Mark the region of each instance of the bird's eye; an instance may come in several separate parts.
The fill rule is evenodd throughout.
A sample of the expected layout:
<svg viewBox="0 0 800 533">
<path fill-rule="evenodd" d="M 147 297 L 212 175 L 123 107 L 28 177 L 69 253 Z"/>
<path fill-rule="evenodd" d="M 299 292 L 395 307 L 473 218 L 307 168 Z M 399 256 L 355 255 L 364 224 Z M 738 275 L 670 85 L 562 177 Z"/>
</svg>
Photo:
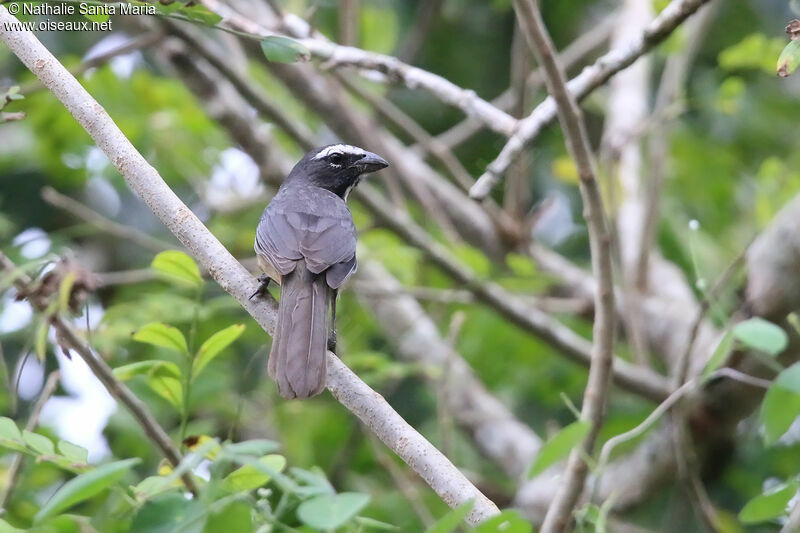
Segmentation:
<svg viewBox="0 0 800 533">
<path fill-rule="evenodd" d="M 343 155 L 341 153 L 335 152 L 329 156 L 329 160 L 332 164 L 336 165 L 340 165 L 341 164 L 343 159 Z"/>
</svg>

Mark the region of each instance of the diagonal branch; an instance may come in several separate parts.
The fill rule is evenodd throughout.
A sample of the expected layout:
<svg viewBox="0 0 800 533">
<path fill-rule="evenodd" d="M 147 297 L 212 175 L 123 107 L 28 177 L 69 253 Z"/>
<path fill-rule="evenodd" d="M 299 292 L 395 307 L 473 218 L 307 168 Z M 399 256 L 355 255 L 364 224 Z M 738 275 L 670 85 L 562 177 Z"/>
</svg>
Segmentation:
<svg viewBox="0 0 800 533">
<path fill-rule="evenodd" d="M 583 488 L 588 469 L 583 455 L 591 455 L 604 418 L 610 379 L 612 373 L 615 318 L 614 290 L 609 231 L 605 217 L 602 198 L 595 175 L 594 165 L 583 115 L 574 96 L 568 90 L 563 71 L 557 62 L 554 47 L 534 0 L 515 0 L 514 5 L 520 25 L 528 43 L 545 72 L 545 79 L 548 90 L 557 105 L 559 120 L 565 136 L 568 150 L 575 162 L 580 179 L 580 187 L 589 236 L 593 271 L 597 280 L 591 363 L 580 419 L 590 423 L 590 429 L 583 442 L 570 453 L 565 473 L 541 529 L 542 533 L 560 533 L 566 529 Z"/>
<path fill-rule="evenodd" d="M 523 301 L 496 284 L 483 281 L 460 262 L 411 218 L 388 202 L 376 191 L 366 186 L 361 186 L 353 192 L 357 198 L 380 222 L 412 245 L 424 251 L 429 258 L 482 301 L 523 329 L 541 337 L 563 352 L 566 357 L 585 366 L 589 365 L 591 358 L 591 344 L 549 315 Z M 623 388 L 657 402 L 663 400 L 669 393 L 669 388 L 665 380 L 650 369 L 636 367 L 620 359 L 615 368 L 615 382 Z M 319 114 L 341 131 L 344 138 L 358 136 L 358 126 L 338 125 L 349 120 L 340 106 L 327 105 L 313 94 L 295 93 L 308 98 L 309 105 L 319 107 Z M 406 154 L 404 164 L 408 164 L 411 158 L 407 157 L 407 152 L 396 150 L 397 158 L 389 157 L 393 162 L 404 163 L 400 159 Z M 245 148 L 254 158 L 259 152 L 259 146 L 250 142 Z M 197 65 L 180 61 L 185 75 L 189 69 L 197 70 Z M 211 78 L 204 78 L 203 87 L 210 88 Z M 301 85 L 306 89 L 315 85 L 309 82 Z M 292 70 L 295 75 L 299 74 L 300 68 Z M 220 106 L 214 106 L 215 111 L 220 112 Z M 285 75 L 285 71 L 279 71 L 278 75 Z M 467 205 L 475 205 L 468 201 Z"/>
<path fill-rule="evenodd" d="M 55 329 L 61 342 L 67 347 L 79 354 L 93 373 L 106 388 L 110 394 L 126 407 L 142 428 L 147 436 L 159 449 L 164 456 L 173 466 L 177 466 L 182 458 L 178 449 L 144 404 L 127 386 L 116 379 L 111 368 L 105 362 L 79 335 L 70 324 L 60 316 L 56 315 L 51 318 L 51 324 Z M 17 267 L 6 255 L 0 252 L 0 271 L 12 271 Z M 34 281 L 26 275 L 17 277 L 15 285 L 24 292 Z M 181 477 L 186 486 L 192 493 L 197 494 L 197 488 L 190 474 L 186 473 Z M 29 301 L 36 310 L 43 311 L 48 307 L 47 302 L 33 296 Z M 0 6 L 0 20 L 6 15 L 5 8 Z M 3 33 L 0 37 L 6 37 Z"/>
<path fill-rule="evenodd" d="M 582 99 L 617 73 L 630 65 L 637 59 L 661 42 L 687 18 L 710 0 L 673 0 L 647 27 L 639 38 L 622 48 L 613 49 L 601 57 L 592 65 L 586 68 L 567 84 L 570 94 L 578 100 Z M 511 164 L 537 135 L 557 117 L 556 103 L 553 98 L 549 97 L 536 107 L 530 115 L 520 121 L 516 132 L 509 139 L 496 159 L 488 165 L 486 170 L 469 192 L 474 199 L 484 199 L 500 181 Z"/>
<path fill-rule="evenodd" d="M 158 173 L 136 150 L 105 111 L 43 45 L 29 31 L 10 31 L 0 29 L 0 37 L 21 60 L 54 94 L 86 130 L 125 179 L 127 183 L 176 236 L 225 291 L 232 295 L 268 333 L 274 331 L 276 320 L 276 308 L 274 300 L 251 301 L 248 296 L 256 290 L 257 282 L 208 230 L 167 185 Z M 337 400 L 359 417 L 379 438 L 413 468 L 449 506 L 456 506 L 470 500 L 475 502 L 467 520 L 476 523 L 499 512 L 496 506 L 487 498 L 442 454 L 398 415 L 385 400 L 362 381 L 333 354 L 328 352 L 328 388 Z M 16 25 L 17 20 L 0 5 L 0 28 Z"/>
<path fill-rule="evenodd" d="M 460 109 L 469 116 L 473 116 L 479 119 L 491 129 L 506 136 L 512 135 L 517 127 L 517 120 L 480 97 L 473 91 L 459 87 L 441 76 L 407 64 L 392 56 L 369 52 L 358 48 L 338 45 L 320 36 L 316 36 L 309 25 L 297 17 L 284 16 L 277 23 L 309 50 L 312 55 L 325 61 L 327 66 L 349 66 L 381 73 L 401 82 L 410 88 L 423 88 L 440 100 Z M 218 0 L 202 0 L 202 3 L 212 11 L 222 16 L 224 21 L 235 29 L 256 36 L 266 36 L 274 34 L 253 21 L 239 14 Z"/>
<path fill-rule="evenodd" d="M 569 70 L 601 46 L 607 41 L 616 22 L 616 17 L 612 14 L 575 39 L 559 53 L 559 60 L 564 66 L 565 70 Z M 462 144 L 484 128 L 484 123 L 474 118 L 468 117 L 436 136 L 435 140 L 451 150 Z M 489 103 L 505 111 L 509 111 L 513 106 L 515 100 L 520 96 L 514 87 L 510 87 Z M 529 73 L 523 85 L 526 91 L 532 93 L 543 85 L 542 69 L 538 68 Z M 430 148 L 419 143 L 412 148 L 421 153 L 430 153 Z"/>
</svg>

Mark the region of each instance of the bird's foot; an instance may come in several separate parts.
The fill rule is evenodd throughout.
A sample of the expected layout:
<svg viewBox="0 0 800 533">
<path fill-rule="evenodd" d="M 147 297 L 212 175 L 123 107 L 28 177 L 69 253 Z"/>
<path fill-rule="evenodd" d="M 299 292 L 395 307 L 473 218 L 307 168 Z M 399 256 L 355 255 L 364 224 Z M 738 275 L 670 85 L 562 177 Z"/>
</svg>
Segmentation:
<svg viewBox="0 0 800 533">
<path fill-rule="evenodd" d="M 264 297 L 268 293 L 268 289 L 271 282 L 271 278 L 265 274 L 263 274 L 258 277 L 259 286 L 255 292 L 249 296 L 250 301 L 256 296 L 260 297 Z"/>
<path fill-rule="evenodd" d="M 328 335 L 327 343 L 327 347 L 329 351 L 336 352 L 337 340 L 337 335 L 335 330 L 331 329 Z"/>
</svg>

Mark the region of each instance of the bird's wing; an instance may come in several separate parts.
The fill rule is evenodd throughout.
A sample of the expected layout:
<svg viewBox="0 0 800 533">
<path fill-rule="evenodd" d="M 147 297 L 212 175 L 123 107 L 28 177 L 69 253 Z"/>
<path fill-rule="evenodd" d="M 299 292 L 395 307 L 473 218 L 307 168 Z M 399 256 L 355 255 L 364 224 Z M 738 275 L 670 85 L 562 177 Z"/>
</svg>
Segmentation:
<svg viewBox="0 0 800 533">
<path fill-rule="evenodd" d="M 307 268 L 312 272 L 318 274 L 332 267 L 336 268 L 329 281 L 341 285 L 354 270 L 357 235 L 351 214 L 344 201 L 333 193 L 317 187 L 294 187 L 281 190 L 269 204 L 263 215 L 256 234 L 256 252 L 265 256 L 283 276 L 293 270 L 297 260 L 305 259 Z M 338 267 L 339 263 L 346 263 L 348 267 Z"/>
</svg>

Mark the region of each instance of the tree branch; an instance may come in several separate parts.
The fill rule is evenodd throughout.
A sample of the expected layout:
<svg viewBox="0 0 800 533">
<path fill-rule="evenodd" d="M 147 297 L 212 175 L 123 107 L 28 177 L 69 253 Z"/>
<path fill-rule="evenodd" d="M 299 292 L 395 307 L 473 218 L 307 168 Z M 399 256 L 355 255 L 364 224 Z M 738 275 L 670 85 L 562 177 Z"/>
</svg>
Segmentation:
<svg viewBox="0 0 800 533">
<path fill-rule="evenodd" d="M 0 37 L 22 61 L 55 95 L 86 130 L 123 176 L 128 184 L 186 247 L 226 292 L 232 295 L 268 333 L 274 331 L 276 320 L 276 308 L 274 300 L 251 301 L 248 296 L 256 290 L 257 282 L 204 226 L 165 183 L 158 173 L 135 149 L 100 105 L 80 85 L 45 47 L 28 31 L 9 31 L 0 29 Z M 333 354 L 328 352 L 328 388 L 335 397 L 358 417 L 422 477 L 448 505 L 455 506 L 473 499 L 475 504 L 467 518 L 472 523 L 476 523 L 499 512 L 496 506 L 466 479 L 451 462 L 401 418 L 381 396 L 366 385 Z M 0 27 L 18 23 L 5 7 L 0 6 Z M 56 324 L 67 332 L 67 341 L 79 341 L 63 321 L 57 317 Z M 93 359 L 100 365 L 101 359 Z"/>
<path fill-rule="evenodd" d="M 474 91 L 461 88 L 444 78 L 435 74 L 407 64 L 392 56 L 369 52 L 354 47 L 338 45 L 314 34 L 310 26 L 297 17 L 284 16 L 278 23 L 310 51 L 312 55 L 325 61 L 325 67 L 350 66 L 371 71 L 376 71 L 401 82 L 411 89 L 423 88 L 440 100 L 460 109 L 469 116 L 473 116 L 479 119 L 491 129 L 506 136 L 513 134 L 517 126 L 517 120 L 478 96 Z M 203 4 L 212 11 L 223 17 L 224 21 L 237 30 L 257 36 L 266 36 L 272 33 L 246 17 L 241 16 L 218 0 L 202 0 Z"/>
<path fill-rule="evenodd" d="M 589 234 L 593 273 L 596 277 L 595 310 L 591 364 L 580 418 L 590 424 L 590 430 L 580 446 L 570 453 L 565 474 L 541 528 L 541 533 L 560 533 L 566 529 L 583 488 L 588 470 L 583 455 L 592 455 L 595 441 L 603 422 L 607 400 L 610 377 L 612 373 L 615 318 L 614 288 L 609 231 L 605 218 L 603 203 L 595 176 L 594 163 L 582 114 L 576 100 L 567 87 L 563 71 L 557 62 L 554 47 L 534 0 L 515 0 L 514 5 L 520 25 L 528 43 L 544 70 L 548 91 L 556 103 L 559 118 L 569 151 L 576 164 L 580 181 L 585 217 Z"/>
<path fill-rule="evenodd" d="M 101 215 L 92 209 L 73 199 L 56 191 L 56 190 L 48 186 L 41 189 L 41 195 L 45 202 L 54 207 L 61 209 L 90 224 L 104 232 L 117 237 L 123 242 L 135 244 L 153 252 L 160 252 L 169 249 L 173 249 L 177 246 L 151 236 L 135 228 L 123 225 Z"/>
<path fill-rule="evenodd" d="M 613 49 L 596 61 L 593 65 L 586 68 L 566 85 L 576 100 L 581 100 L 615 74 L 630 65 L 637 59 L 663 40 L 689 16 L 710 0 L 673 0 L 648 26 L 639 38 L 622 49 Z M 499 182 L 510 165 L 530 142 L 548 125 L 557 117 L 556 102 L 550 97 L 544 101 L 526 118 L 521 120 L 515 133 L 511 136 L 498 156 L 489 166 L 469 192 L 474 199 L 484 199 Z"/>
<path fill-rule="evenodd" d="M 110 394 L 126 407 L 142 428 L 147 436 L 159 449 L 164 456 L 173 466 L 177 466 L 182 458 L 178 449 L 144 404 L 131 392 L 129 388 L 114 377 L 112 370 L 101 357 L 79 336 L 70 323 L 57 314 L 51 317 L 51 324 L 56 330 L 60 341 L 69 349 L 79 354 L 93 373 L 106 388 Z M 23 293 L 34 282 L 28 275 L 20 275 L 14 283 Z M 4 271 L 13 271 L 17 267 L 6 255 L 0 252 L 0 268 Z M 192 493 L 197 494 L 197 488 L 189 472 L 182 476 L 185 485 Z M 32 306 L 39 311 L 44 311 L 49 304 L 40 298 L 29 298 L 29 299 Z M 0 21 L 10 18 L 5 7 L 0 6 Z M 5 39 L 7 34 L 0 30 L 0 38 Z M 40 77 L 45 84 L 49 86 L 45 77 Z M 57 65 L 66 73 L 63 66 Z M 67 73 L 70 79 L 75 80 Z"/>
<path fill-rule="evenodd" d="M 577 64 L 586 56 L 601 46 L 608 38 L 616 23 L 614 15 L 610 15 L 578 37 L 559 53 L 559 61 L 567 71 Z M 484 123 L 474 118 L 468 117 L 435 137 L 436 141 L 451 150 L 463 143 L 475 134 L 484 128 Z M 492 100 L 491 104 L 505 111 L 509 111 L 518 97 L 517 91 L 511 87 Z M 543 86 L 543 77 L 541 68 L 537 68 L 529 73 L 525 81 L 526 90 L 531 92 Z M 425 145 L 415 145 L 413 149 L 422 153 L 427 153 Z"/>
</svg>

